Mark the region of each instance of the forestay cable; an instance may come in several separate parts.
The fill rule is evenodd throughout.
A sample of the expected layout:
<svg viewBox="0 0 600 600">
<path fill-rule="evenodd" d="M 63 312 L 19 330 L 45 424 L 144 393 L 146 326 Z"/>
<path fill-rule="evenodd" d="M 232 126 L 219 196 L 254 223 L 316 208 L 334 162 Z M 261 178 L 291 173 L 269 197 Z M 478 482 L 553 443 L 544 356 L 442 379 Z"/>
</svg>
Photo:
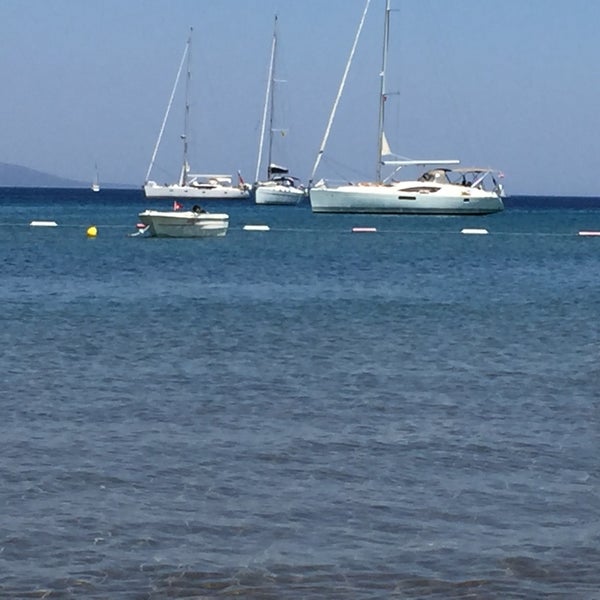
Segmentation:
<svg viewBox="0 0 600 600">
<path fill-rule="evenodd" d="M 159 134 L 152 156 L 146 175 L 145 179 L 146 183 L 149 179 L 153 166 L 166 124 L 174 98 L 174 97 L 187 54 L 188 54 L 191 42 L 191 33 L 192 29 L 190 29 L 190 36 L 187 41 L 172 90 L 168 105 L 163 119 Z"/>
<path fill-rule="evenodd" d="M 357 45 L 363 26 L 370 3 L 370 0 L 366 0 L 365 7 L 363 13 L 346 66 L 330 116 L 322 143 L 317 156 L 309 181 L 309 187 L 311 187 L 316 172 L 320 163 L 330 132 L 340 99 L 342 94 Z"/>
</svg>

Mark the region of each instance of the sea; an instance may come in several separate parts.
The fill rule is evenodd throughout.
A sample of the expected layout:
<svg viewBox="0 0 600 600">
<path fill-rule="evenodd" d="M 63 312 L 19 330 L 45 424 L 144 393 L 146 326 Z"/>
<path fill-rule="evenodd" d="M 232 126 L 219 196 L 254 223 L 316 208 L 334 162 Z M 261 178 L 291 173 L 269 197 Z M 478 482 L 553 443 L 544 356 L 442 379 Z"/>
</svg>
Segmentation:
<svg viewBox="0 0 600 600">
<path fill-rule="evenodd" d="M 230 214 L 228 235 L 211 239 L 156 239 L 137 235 L 138 212 L 161 205 L 145 201 L 141 190 L 0 189 L 0 384 L 0 599 L 238 599 L 267 600 L 482 599 L 600 600 L 600 237 L 579 232 L 600 232 L 600 198 L 508 197 L 503 213 L 480 217 L 313 215 L 309 205 L 270 208 L 242 202 L 206 203 L 205 208 Z M 31 227 L 31 221 L 55 221 L 56 227 Z M 268 225 L 269 231 L 247 231 L 244 225 Z M 463 229 L 486 229 L 487 234 L 464 234 Z"/>
</svg>

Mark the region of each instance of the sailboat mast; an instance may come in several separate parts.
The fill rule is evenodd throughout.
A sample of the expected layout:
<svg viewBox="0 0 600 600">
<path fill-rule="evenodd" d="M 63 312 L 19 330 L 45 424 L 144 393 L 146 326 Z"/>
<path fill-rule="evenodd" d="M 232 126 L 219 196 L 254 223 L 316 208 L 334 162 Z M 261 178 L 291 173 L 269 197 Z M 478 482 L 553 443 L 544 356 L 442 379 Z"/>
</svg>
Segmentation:
<svg viewBox="0 0 600 600">
<path fill-rule="evenodd" d="M 274 96 L 275 82 L 273 78 L 271 82 L 270 97 L 269 122 L 269 141 L 267 161 L 267 176 L 270 180 L 271 172 L 270 168 L 272 163 L 273 130 L 274 113 Z M 274 77 L 276 66 L 277 29 L 276 31 L 277 23 L 277 16 L 275 16 L 275 20 L 273 40 L 272 71 L 272 77 Z"/>
<path fill-rule="evenodd" d="M 386 0 L 383 41 L 382 64 L 380 75 L 379 119 L 378 132 L 378 141 L 376 171 L 376 181 L 381 184 L 382 178 L 381 172 L 382 170 L 382 160 L 384 133 L 384 128 L 385 106 L 387 89 L 386 88 L 386 81 L 387 61 L 389 42 L 389 38 L 390 2 L 392 0 Z"/>
<path fill-rule="evenodd" d="M 188 132 L 189 126 L 190 98 L 191 72 L 191 42 L 193 29 L 190 27 L 190 35 L 187 44 L 187 64 L 186 75 L 185 98 L 184 125 L 184 132 L 181 137 L 183 141 L 183 158 L 180 179 L 180 185 L 182 186 L 186 185 L 189 168 L 187 157 L 188 153 Z"/>
<path fill-rule="evenodd" d="M 275 54 L 277 42 L 277 34 L 276 29 L 278 17 L 275 14 L 273 36 L 272 41 L 267 83 L 261 128 L 261 132 L 259 144 L 257 164 L 255 178 L 255 182 L 259 181 L 260 167 L 262 160 L 262 155 L 267 117 L 267 114 L 269 110 L 269 98 L 271 102 L 271 113 L 273 98 L 271 91 L 273 86 L 273 78 L 275 58 Z M 271 119 L 270 127 L 271 131 L 271 139 L 272 137 L 272 117 Z M 269 165 L 271 158 L 271 151 L 269 147 Z"/>
</svg>

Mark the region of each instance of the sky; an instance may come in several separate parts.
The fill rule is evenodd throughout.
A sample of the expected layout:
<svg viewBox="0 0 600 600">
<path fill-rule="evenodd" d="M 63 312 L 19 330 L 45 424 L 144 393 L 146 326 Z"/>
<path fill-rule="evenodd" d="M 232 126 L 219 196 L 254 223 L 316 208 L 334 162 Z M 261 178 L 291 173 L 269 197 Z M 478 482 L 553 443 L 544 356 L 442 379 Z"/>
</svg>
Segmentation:
<svg viewBox="0 0 600 600">
<path fill-rule="evenodd" d="M 366 0 L 0 0 L 0 112 L 1 116 L 0 160 L 91 183 L 97 163 L 101 182 L 143 185 L 187 37 L 192 26 L 189 157 L 193 172 L 234 174 L 239 170 L 246 181 L 254 181 L 274 19 L 278 14 L 278 39 L 275 126 L 286 134 L 277 136 L 273 161 L 284 164 L 305 182 L 309 179 Z M 392 0 L 386 136 L 395 154 L 414 159 L 460 159 L 464 166 L 485 166 L 502 170 L 507 194 L 600 196 L 600 180 L 596 175 L 600 158 L 600 35 L 600 1 L 589 0 Z M 335 180 L 372 180 L 375 174 L 379 74 L 385 0 L 372 0 L 323 159 L 315 176 Z M 151 176 L 159 182 L 175 181 L 181 164 L 183 121 L 183 88 L 179 86 Z"/>
</svg>

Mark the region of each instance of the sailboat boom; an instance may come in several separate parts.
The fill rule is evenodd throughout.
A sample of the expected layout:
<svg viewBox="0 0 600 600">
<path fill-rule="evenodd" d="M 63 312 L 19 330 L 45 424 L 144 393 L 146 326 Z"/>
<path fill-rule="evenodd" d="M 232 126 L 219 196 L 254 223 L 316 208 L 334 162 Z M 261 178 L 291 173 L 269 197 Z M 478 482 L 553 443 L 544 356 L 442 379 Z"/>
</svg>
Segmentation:
<svg viewBox="0 0 600 600">
<path fill-rule="evenodd" d="M 436 160 L 428 159 L 426 160 L 406 160 L 386 161 L 382 161 L 382 164 L 386 165 L 397 166 L 401 167 L 404 166 L 415 166 L 438 165 L 446 165 L 459 164 L 460 160 L 449 159 L 443 160 Z"/>
</svg>

